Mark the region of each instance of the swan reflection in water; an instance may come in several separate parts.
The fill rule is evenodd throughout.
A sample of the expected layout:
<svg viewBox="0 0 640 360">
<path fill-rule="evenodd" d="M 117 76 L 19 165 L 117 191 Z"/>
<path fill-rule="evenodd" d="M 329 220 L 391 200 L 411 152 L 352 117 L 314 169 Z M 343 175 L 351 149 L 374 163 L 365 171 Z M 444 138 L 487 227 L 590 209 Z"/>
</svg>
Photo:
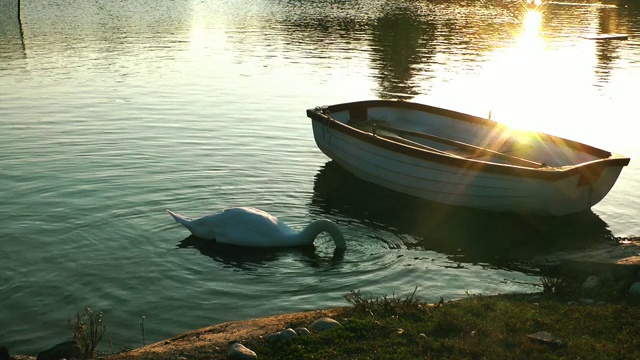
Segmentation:
<svg viewBox="0 0 640 360">
<path fill-rule="evenodd" d="M 316 251 L 315 247 L 244 247 L 224 244 L 190 235 L 177 244 L 177 248 L 182 249 L 196 249 L 203 255 L 207 256 L 214 260 L 227 266 L 243 270 L 255 270 L 261 267 L 266 267 L 270 263 L 278 261 L 282 259 L 296 259 L 300 262 L 313 268 L 333 268 L 341 265 L 344 258 L 345 249 L 335 248 L 330 258 L 323 256 Z"/>
<path fill-rule="evenodd" d="M 330 214 L 357 222 L 371 228 L 395 233 L 400 239 L 409 239 L 403 244 L 408 248 L 431 250 L 454 257 L 457 261 L 489 264 L 500 267 L 509 268 L 538 256 L 615 240 L 605 222 L 591 211 L 560 217 L 536 217 L 478 210 L 442 205 L 415 198 L 369 183 L 354 176 L 333 161 L 329 161 L 317 173 L 314 185 L 314 194 L 310 207 L 322 214 Z"/>
</svg>

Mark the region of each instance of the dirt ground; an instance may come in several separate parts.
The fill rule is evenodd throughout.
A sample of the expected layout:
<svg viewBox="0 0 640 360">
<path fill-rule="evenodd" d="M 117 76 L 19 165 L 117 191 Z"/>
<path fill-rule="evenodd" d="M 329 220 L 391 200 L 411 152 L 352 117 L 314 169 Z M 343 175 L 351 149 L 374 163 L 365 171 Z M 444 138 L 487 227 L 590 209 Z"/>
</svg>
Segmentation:
<svg viewBox="0 0 640 360">
<path fill-rule="evenodd" d="M 144 347 L 121 353 L 101 358 L 107 360 L 172 360 L 225 359 L 228 346 L 230 341 L 239 341 L 244 344 L 292 326 L 307 326 L 321 317 L 330 317 L 340 321 L 340 315 L 346 312 L 347 308 L 337 308 L 333 309 L 286 314 L 254 319 L 224 323 L 188 332 Z"/>
</svg>

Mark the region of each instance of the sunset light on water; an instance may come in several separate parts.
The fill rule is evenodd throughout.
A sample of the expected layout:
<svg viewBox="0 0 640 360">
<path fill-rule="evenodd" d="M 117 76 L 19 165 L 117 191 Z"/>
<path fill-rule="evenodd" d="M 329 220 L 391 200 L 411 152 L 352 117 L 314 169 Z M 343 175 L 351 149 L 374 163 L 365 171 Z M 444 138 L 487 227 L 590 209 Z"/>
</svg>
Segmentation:
<svg viewBox="0 0 640 360">
<path fill-rule="evenodd" d="M 419 284 L 419 296 L 428 301 L 466 297 L 465 292 L 487 294 L 533 291 L 539 287 L 539 276 L 508 261 L 508 256 L 551 245 L 598 241 L 637 234 L 640 224 L 640 143 L 635 130 L 640 79 L 640 7 L 634 0 L 621 5 L 568 0 L 528 6 L 523 1 L 251 0 L 112 0 L 23 0 L 19 19 L 11 1 L 0 1 L 0 40 L 0 192 L 4 216 L 0 228 L 4 258 L 0 265 L 0 340 L 18 354 L 34 354 L 67 331 L 66 318 L 89 305 L 104 310 L 114 348 L 140 346 L 138 319 L 146 315 L 149 344 L 204 325 L 271 314 L 345 305 L 344 294 L 355 288 L 378 295 L 410 292 Z M 466 211 L 453 213 L 425 207 L 416 210 L 401 199 L 344 172 L 317 148 L 305 110 L 318 106 L 370 99 L 402 99 L 490 118 L 518 129 L 538 130 L 616 152 L 632 158 L 609 194 L 583 217 L 538 225 L 526 221 Z M 164 211 L 169 207 L 191 217 L 232 206 L 256 206 L 299 228 L 317 218 L 334 219 L 345 233 L 349 248 L 343 258 L 333 260 L 331 242 L 320 242 L 314 252 L 288 251 L 265 253 L 202 252 L 184 239 L 188 236 Z M 628 34 L 627 40 L 600 39 L 607 34 Z M 526 243 L 526 247 L 504 246 L 504 239 Z"/>
</svg>

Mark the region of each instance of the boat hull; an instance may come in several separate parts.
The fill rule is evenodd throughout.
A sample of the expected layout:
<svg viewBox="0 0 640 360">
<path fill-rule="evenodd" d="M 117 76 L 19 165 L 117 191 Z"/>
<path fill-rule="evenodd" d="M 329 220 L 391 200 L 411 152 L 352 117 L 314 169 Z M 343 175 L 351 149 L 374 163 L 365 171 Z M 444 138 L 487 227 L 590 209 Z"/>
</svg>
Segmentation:
<svg viewBox="0 0 640 360">
<path fill-rule="evenodd" d="M 372 132 L 362 131 L 349 125 L 350 116 L 366 114 L 385 113 L 389 120 L 397 110 L 406 107 L 432 115 L 431 111 L 436 108 L 411 103 L 380 100 L 337 105 L 333 107 L 310 109 L 307 113 L 312 120 L 313 131 L 316 144 L 321 151 L 351 173 L 365 180 L 396 191 L 427 200 L 452 205 L 495 211 L 550 215 L 563 215 L 587 210 L 604 198 L 615 183 L 623 167 L 627 164 L 629 159 L 590 147 L 585 148 L 591 157 L 585 162 L 571 165 L 537 168 L 462 158 L 448 152 L 440 153 L 436 149 L 407 145 Z M 499 124 L 487 120 L 445 110 L 443 114 L 453 121 L 493 129 L 502 129 Z M 557 142 L 563 139 L 545 135 L 544 139 L 551 139 Z M 577 143 L 568 142 L 569 146 L 581 149 Z"/>
</svg>

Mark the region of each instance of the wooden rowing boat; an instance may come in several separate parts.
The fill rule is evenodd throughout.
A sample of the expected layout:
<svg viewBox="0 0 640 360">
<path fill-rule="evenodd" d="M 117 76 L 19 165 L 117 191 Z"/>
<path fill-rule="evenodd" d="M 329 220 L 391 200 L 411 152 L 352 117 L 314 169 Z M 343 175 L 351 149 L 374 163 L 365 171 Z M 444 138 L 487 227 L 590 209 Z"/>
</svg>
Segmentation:
<svg viewBox="0 0 640 360">
<path fill-rule="evenodd" d="M 404 101 L 372 100 L 318 107 L 307 110 L 307 116 L 311 118 L 315 141 L 320 150 L 351 173 L 363 179 L 396 191 L 431 201 L 486 210 L 551 215 L 563 215 L 587 210 L 604 198 L 615 183 L 623 167 L 629 163 L 629 158 L 577 142 L 537 132 L 517 130 L 491 120 L 436 107 Z"/>
</svg>

